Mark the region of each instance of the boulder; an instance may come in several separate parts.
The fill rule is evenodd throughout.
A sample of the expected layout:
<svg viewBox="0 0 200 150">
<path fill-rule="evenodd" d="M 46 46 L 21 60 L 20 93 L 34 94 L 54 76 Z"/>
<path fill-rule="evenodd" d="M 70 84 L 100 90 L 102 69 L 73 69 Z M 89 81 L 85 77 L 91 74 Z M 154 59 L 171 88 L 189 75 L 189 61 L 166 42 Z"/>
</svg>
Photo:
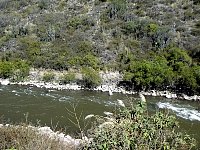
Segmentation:
<svg viewBox="0 0 200 150">
<path fill-rule="evenodd" d="M 4 79 L 0 80 L 1 85 L 9 85 L 10 83 L 9 79 Z"/>
</svg>

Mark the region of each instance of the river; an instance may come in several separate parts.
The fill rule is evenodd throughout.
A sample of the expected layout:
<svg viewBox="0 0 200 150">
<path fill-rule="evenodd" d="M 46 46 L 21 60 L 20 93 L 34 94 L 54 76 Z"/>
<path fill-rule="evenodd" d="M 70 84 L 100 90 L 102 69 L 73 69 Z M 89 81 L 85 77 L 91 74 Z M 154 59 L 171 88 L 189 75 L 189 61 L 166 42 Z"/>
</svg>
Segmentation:
<svg viewBox="0 0 200 150">
<path fill-rule="evenodd" d="M 43 126 L 46 125 L 51 127 L 57 130 L 61 130 L 67 133 L 73 134 L 79 131 L 74 124 L 70 121 L 75 121 L 73 116 L 70 116 L 69 111 L 73 111 L 73 105 L 76 105 L 76 112 L 78 116 L 82 115 L 80 118 L 81 126 L 84 127 L 85 125 L 84 117 L 89 114 L 94 114 L 103 115 L 103 111 L 109 111 L 111 112 L 116 109 L 116 100 L 118 99 L 123 100 L 126 105 L 127 99 L 132 99 L 136 102 L 139 99 L 137 95 L 124 95 L 119 93 L 109 96 L 108 93 L 89 91 L 61 91 L 38 88 L 30 86 L 22 86 L 14 85 L 4 86 L 0 85 L 0 123 L 4 122 L 13 123 L 26 122 L 30 122 L 36 125 L 38 124 Z M 165 108 L 165 111 L 169 111 L 171 113 L 176 115 L 178 120 L 180 124 L 180 130 L 187 133 L 196 138 L 199 143 L 200 139 L 200 111 L 197 110 L 200 109 L 200 103 L 180 100 L 172 100 L 160 97 L 146 97 L 148 106 L 149 113 L 153 113 L 160 108 Z"/>
</svg>

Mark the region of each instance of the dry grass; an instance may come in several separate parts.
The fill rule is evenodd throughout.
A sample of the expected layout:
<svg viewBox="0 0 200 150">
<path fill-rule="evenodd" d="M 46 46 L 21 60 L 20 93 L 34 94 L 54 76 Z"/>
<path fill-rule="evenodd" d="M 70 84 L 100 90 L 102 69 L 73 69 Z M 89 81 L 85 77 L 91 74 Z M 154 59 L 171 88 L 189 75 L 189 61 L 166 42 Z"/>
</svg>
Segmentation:
<svg viewBox="0 0 200 150">
<path fill-rule="evenodd" d="M 8 149 L 27 150 L 71 150 L 76 149 L 72 146 L 74 145 L 65 144 L 57 139 L 49 137 L 50 136 L 39 134 L 39 132 L 34 128 L 26 125 L 14 126 L 10 125 L 8 126 L 4 126 L 0 127 L 0 150 Z"/>
</svg>

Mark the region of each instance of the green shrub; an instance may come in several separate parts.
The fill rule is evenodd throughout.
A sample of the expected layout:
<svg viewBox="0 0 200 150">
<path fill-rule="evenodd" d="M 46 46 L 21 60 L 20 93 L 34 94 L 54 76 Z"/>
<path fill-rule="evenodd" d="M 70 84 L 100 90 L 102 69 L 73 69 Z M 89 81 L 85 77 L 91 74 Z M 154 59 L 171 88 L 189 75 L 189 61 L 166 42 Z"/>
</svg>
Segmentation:
<svg viewBox="0 0 200 150">
<path fill-rule="evenodd" d="M 200 66 L 195 65 L 195 66 L 192 67 L 194 73 L 195 79 L 196 77 L 197 82 L 199 85 L 200 87 Z"/>
<path fill-rule="evenodd" d="M 108 13 L 110 13 L 110 17 L 113 19 L 122 18 L 123 16 L 126 11 L 127 6 L 127 2 L 124 0 L 111 0 L 110 8 L 110 12 Z"/>
<path fill-rule="evenodd" d="M 104 117 L 100 116 L 96 116 L 96 120 L 93 127 L 89 132 L 89 136 L 93 138 L 92 143 L 88 146 L 92 149 L 101 150 L 122 149 L 131 150 L 135 149 L 140 150 L 152 150 L 156 149 L 165 150 L 179 150 L 177 149 L 185 150 L 189 149 L 194 148 L 195 144 L 195 140 L 188 135 L 177 131 L 179 127 L 175 117 L 168 114 L 165 114 L 161 112 L 157 112 L 156 114 L 150 115 L 148 114 L 146 103 L 140 102 L 135 106 L 131 105 L 126 108 L 120 108 L 119 113 L 110 118 L 110 121 L 107 121 Z"/>
<path fill-rule="evenodd" d="M 10 78 L 14 81 L 20 81 L 24 79 L 25 77 L 29 75 L 29 71 L 30 67 L 28 63 L 27 62 L 22 60 L 17 60 L 19 61 L 6 61 L 0 62 L 0 77 L 3 78 Z"/>
<path fill-rule="evenodd" d="M 150 23 L 148 27 L 148 32 L 152 34 L 156 32 L 157 32 L 159 26 L 158 25 L 154 23 Z"/>
<path fill-rule="evenodd" d="M 198 68 L 195 64 L 192 59 L 188 54 L 187 51 L 181 49 L 176 47 L 169 47 L 165 49 L 158 52 L 154 52 L 152 51 L 142 55 L 139 52 L 138 56 L 129 50 L 118 55 L 119 67 L 124 74 L 124 81 L 131 81 L 135 90 L 146 90 L 155 89 L 162 90 L 160 89 L 166 90 L 164 89 L 173 90 L 175 86 L 176 88 L 181 90 L 176 92 L 191 94 L 198 93 L 198 88 L 199 86 L 198 81 L 199 81 L 197 73 L 199 72 L 192 68 Z"/>
<path fill-rule="evenodd" d="M 101 79 L 98 72 L 91 68 L 84 68 L 82 69 L 83 79 L 83 85 L 88 88 L 92 88 L 97 86 L 101 84 Z"/>
<path fill-rule="evenodd" d="M 48 1 L 46 0 L 42 0 L 38 3 L 38 7 L 41 9 L 47 9 L 48 7 Z"/>
<path fill-rule="evenodd" d="M 55 76 L 55 74 L 51 72 L 47 72 L 46 74 L 45 72 L 42 78 L 43 81 L 46 82 L 50 82 L 54 80 Z"/>
<path fill-rule="evenodd" d="M 73 28 L 76 29 L 81 25 L 81 21 L 82 21 L 80 17 L 74 17 L 68 20 L 68 26 Z"/>
<path fill-rule="evenodd" d="M 97 69 L 98 65 L 99 67 L 99 62 L 98 58 L 91 54 L 88 54 L 84 56 L 83 59 L 82 63 L 84 63 L 82 65 L 86 67 L 90 67 L 94 69 Z"/>
<path fill-rule="evenodd" d="M 166 58 L 172 67 L 178 62 L 182 62 L 188 65 L 191 65 L 192 63 L 192 58 L 188 55 L 187 51 L 176 47 L 169 47 L 171 48 L 166 48 L 166 52 L 167 52 L 165 55 Z"/>
<path fill-rule="evenodd" d="M 20 43 L 19 45 L 21 53 L 20 56 L 21 59 L 25 59 L 31 63 L 29 64 L 33 64 L 38 56 L 39 56 L 40 52 L 40 47 L 41 43 L 38 41 L 37 40 L 37 39 L 30 37 L 22 37 L 24 38 L 19 38 Z"/>
<path fill-rule="evenodd" d="M 142 44 L 138 41 L 133 39 L 127 39 L 125 42 L 125 46 L 129 48 L 131 50 L 133 50 L 140 49 L 141 45 Z"/>
<path fill-rule="evenodd" d="M 15 61 L 14 66 L 15 69 L 12 76 L 12 80 L 15 81 L 21 81 L 26 77 L 29 75 L 30 66 L 29 65 L 26 61 L 21 60 L 16 62 Z"/>
<path fill-rule="evenodd" d="M 0 78 L 10 78 L 13 74 L 14 70 L 14 66 L 12 62 L 4 61 L 2 62 L 0 62 Z"/>
<path fill-rule="evenodd" d="M 123 25 L 122 29 L 123 33 L 127 35 L 132 34 L 133 34 L 137 33 L 139 24 L 136 23 L 138 22 L 134 22 L 130 21 L 132 22 L 127 22 Z"/>
<path fill-rule="evenodd" d="M 138 86 L 142 88 L 142 89 L 139 90 L 147 90 L 150 88 L 159 88 L 165 85 L 165 84 L 170 85 L 172 82 L 174 78 L 174 76 L 173 71 L 171 67 L 167 65 L 167 62 L 165 58 L 158 58 L 157 60 L 151 61 L 144 60 L 138 61 L 131 61 L 129 66 L 127 70 L 124 75 L 124 80 L 129 81 L 131 81 L 136 87 Z"/>
<path fill-rule="evenodd" d="M 83 62 L 83 61 L 82 57 L 78 56 L 74 56 L 74 57 L 69 58 L 68 63 L 71 67 L 80 67 Z"/>
<path fill-rule="evenodd" d="M 70 72 L 68 73 L 67 73 L 61 76 L 60 81 L 61 84 L 65 84 L 75 82 L 76 81 L 75 74 L 75 73 Z"/>
<path fill-rule="evenodd" d="M 91 42 L 89 41 L 80 41 L 77 46 L 77 52 L 83 55 L 85 55 L 93 52 L 93 46 Z"/>
<path fill-rule="evenodd" d="M 176 63 L 176 68 L 177 66 L 178 70 L 176 73 L 176 79 L 175 81 L 180 85 L 186 86 L 191 88 L 191 90 L 193 90 L 197 88 L 197 82 L 194 72 L 192 68 L 186 65 L 183 64 L 185 63 L 180 62 L 178 63 Z"/>
<path fill-rule="evenodd" d="M 74 17 L 73 17 L 68 20 L 68 27 L 69 27 L 75 30 L 81 28 L 82 30 L 86 30 L 90 29 L 91 26 L 94 26 L 95 23 L 93 19 L 92 21 L 92 19 L 85 16 L 77 17 L 78 16 Z"/>
</svg>

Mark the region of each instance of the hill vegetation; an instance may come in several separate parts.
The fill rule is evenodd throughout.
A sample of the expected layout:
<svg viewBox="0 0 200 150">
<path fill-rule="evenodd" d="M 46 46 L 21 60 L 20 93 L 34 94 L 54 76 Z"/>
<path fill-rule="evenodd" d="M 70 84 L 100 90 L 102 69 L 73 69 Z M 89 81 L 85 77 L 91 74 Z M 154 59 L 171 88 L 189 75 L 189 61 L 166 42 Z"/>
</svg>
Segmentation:
<svg viewBox="0 0 200 150">
<path fill-rule="evenodd" d="M 177 92 L 184 92 L 188 94 L 199 94 L 200 88 L 200 4 L 200 0 L 150 0 L 148 1 L 142 0 L 47 0 L 0 0 L 0 77 L 18 79 L 23 79 L 26 74 L 29 67 L 62 70 L 68 70 L 72 68 L 79 70 L 101 70 L 118 70 L 124 74 L 124 81 L 129 82 L 129 88 L 138 90 L 161 89 L 173 90 Z"/>
</svg>

